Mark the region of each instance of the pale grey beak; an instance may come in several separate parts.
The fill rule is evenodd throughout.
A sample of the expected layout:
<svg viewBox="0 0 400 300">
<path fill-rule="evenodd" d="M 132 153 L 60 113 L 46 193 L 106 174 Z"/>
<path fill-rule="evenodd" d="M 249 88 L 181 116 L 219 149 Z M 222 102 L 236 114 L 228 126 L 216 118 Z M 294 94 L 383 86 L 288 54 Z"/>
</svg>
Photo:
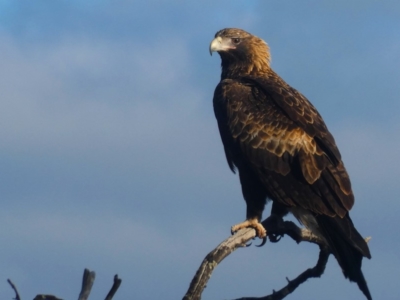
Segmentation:
<svg viewBox="0 0 400 300">
<path fill-rule="evenodd" d="M 212 40 L 211 44 L 210 42 L 209 52 L 210 50 L 210 55 L 212 55 L 212 52 L 226 51 L 230 49 L 235 49 L 235 48 L 231 43 L 230 39 L 223 39 L 223 38 L 219 36 Z"/>
<path fill-rule="evenodd" d="M 211 56 L 212 56 L 212 52 L 216 52 L 220 50 L 221 48 L 222 42 L 222 38 L 220 37 L 216 37 L 215 40 L 214 38 L 210 44 L 209 51 Z"/>
</svg>

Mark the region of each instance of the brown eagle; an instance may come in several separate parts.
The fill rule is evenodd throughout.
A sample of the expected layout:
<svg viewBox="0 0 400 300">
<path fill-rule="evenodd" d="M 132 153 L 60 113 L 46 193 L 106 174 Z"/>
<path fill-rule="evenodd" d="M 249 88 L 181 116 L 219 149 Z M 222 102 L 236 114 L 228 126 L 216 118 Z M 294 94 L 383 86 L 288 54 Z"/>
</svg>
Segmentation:
<svg viewBox="0 0 400 300">
<path fill-rule="evenodd" d="M 345 277 L 356 283 L 368 299 L 372 299 L 361 269 L 363 257 L 371 258 L 367 243 L 355 228 L 348 212 L 355 203 L 350 181 L 334 139 L 317 110 L 303 95 L 290 86 L 271 69 L 269 47 L 263 40 L 241 29 L 227 28 L 217 32 L 210 46 L 210 53 L 218 52 L 222 61 L 221 81 L 216 87 L 213 100 L 214 110 L 229 167 L 234 172 L 238 169 L 243 196 L 247 205 L 246 221 L 232 227 L 233 232 L 245 227 L 254 227 L 259 238 L 265 238 L 266 232 L 260 222 L 265 204 L 269 199 L 273 201 L 272 214 L 282 217 L 290 212 L 303 224 L 315 234 L 325 239 L 343 271 Z"/>
</svg>

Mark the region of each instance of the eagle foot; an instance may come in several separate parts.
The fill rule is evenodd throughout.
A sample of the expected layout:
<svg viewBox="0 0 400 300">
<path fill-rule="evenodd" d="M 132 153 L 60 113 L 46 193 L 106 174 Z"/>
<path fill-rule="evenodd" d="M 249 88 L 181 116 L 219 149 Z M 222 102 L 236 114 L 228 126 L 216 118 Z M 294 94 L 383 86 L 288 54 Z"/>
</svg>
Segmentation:
<svg viewBox="0 0 400 300">
<path fill-rule="evenodd" d="M 281 234 L 269 233 L 268 237 L 269 237 L 270 242 L 275 243 L 279 242 L 280 240 L 283 236 L 283 234 Z"/>
<path fill-rule="evenodd" d="M 256 236 L 264 240 L 265 239 L 266 237 L 266 231 L 262 224 L 257 220 L 259 219 L 249 219 L 241 223 L 235 225 L 231 227 L 231 233 L 233 234 L 239 230 L 243 228 L 247 228 L 250 227 L 255 229 L 256 231 Z M 261 245 L 265 244 L 265 243 L 263 240 L 263 243 Z"/>
<path fill-rule="evenodd" d="M 275 243 L 279 242 L 284 235 L 285 234 L 280 232 L 282 232 L 281 228 L 284 226 L 284 222 L 282 217 L 272 214 L 265 220 L 264 220 L 262 224 L 267 228 L 268 228 L 268 237 L 270 241 L 270 242 Z"/>
</svg>

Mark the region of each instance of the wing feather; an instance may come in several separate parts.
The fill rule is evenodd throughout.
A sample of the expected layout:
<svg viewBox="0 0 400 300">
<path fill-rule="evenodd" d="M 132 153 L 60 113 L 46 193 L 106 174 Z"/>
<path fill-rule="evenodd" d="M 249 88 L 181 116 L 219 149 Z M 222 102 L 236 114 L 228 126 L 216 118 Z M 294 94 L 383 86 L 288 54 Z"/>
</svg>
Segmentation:
<svg viewBox="0 0 400 300">
<path fill-rule="evenodd" d="M 282 81 L 278 75 L 266 78 L 258 77 L 245 77 L 241 79 L 244 82 L 259 89 L 272 101 L 280 108 L 281 112 L 286 115 L 315 140 L 328 156 L 331 160 L 333 164 L 338 164 L 341 160 L 341 156 L 333 137 L 327 128 L 322 118 L 314 106 L 299 92 Z"/>
<path fill-rule="evenodd" d="M 318 112 L 306 98 L 294 89 L 276 79 L 246 77 L 236 80 L 230 79 L 221 81 L 217 87 L 214 96 L 214 107 L 228 163 L 232 171 L 236 166 L 239 170 L 244 166 L 251 165 L 254 171 L 258 173 L 273 198 L 288 206 L 299 206 L 319 214 L 343 217 L 352 206 L 354 201 L 350 182 L 334 140 Z"/>
</svg>

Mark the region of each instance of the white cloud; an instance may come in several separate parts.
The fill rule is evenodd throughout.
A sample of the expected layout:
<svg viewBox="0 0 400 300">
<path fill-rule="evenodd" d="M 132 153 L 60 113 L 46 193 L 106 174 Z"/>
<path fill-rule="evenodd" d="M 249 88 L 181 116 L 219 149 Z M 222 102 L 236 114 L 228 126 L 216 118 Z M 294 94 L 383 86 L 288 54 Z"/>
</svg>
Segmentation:
<svg viewBox="0 0 400 300">
<path fill-rule="evenodd" d="M 119 148 L 127 152 L 139 148 L 163 147 L 167 141 L 181 134 L 186 129 L 182 125 L 190 119 L 201 122 L 200 118 L 196 116 L 202 93 L 189 83 L 189 55 L 184 43 L 177 39 L 155 42 L 151 45 L 137 44 L 111 44 L 106 41 L 68 38 L 55 45 L 38 45 L 29 51 L 20 48 L 8 37 L 3 34 L 0 43 L 4 51 L 1 62 L 4 67 L 0 73 L 3 93 L 0 104 L 2 108 L 0 114 L 1 122 L 0 137 L 4 144 L 4 148 L 13 151 L 28 149 L 32 152 L 58 152 L 64 155 L 89 153 Z M 204 128 L 197 122 L 198 130 Z"/>
</svg>

